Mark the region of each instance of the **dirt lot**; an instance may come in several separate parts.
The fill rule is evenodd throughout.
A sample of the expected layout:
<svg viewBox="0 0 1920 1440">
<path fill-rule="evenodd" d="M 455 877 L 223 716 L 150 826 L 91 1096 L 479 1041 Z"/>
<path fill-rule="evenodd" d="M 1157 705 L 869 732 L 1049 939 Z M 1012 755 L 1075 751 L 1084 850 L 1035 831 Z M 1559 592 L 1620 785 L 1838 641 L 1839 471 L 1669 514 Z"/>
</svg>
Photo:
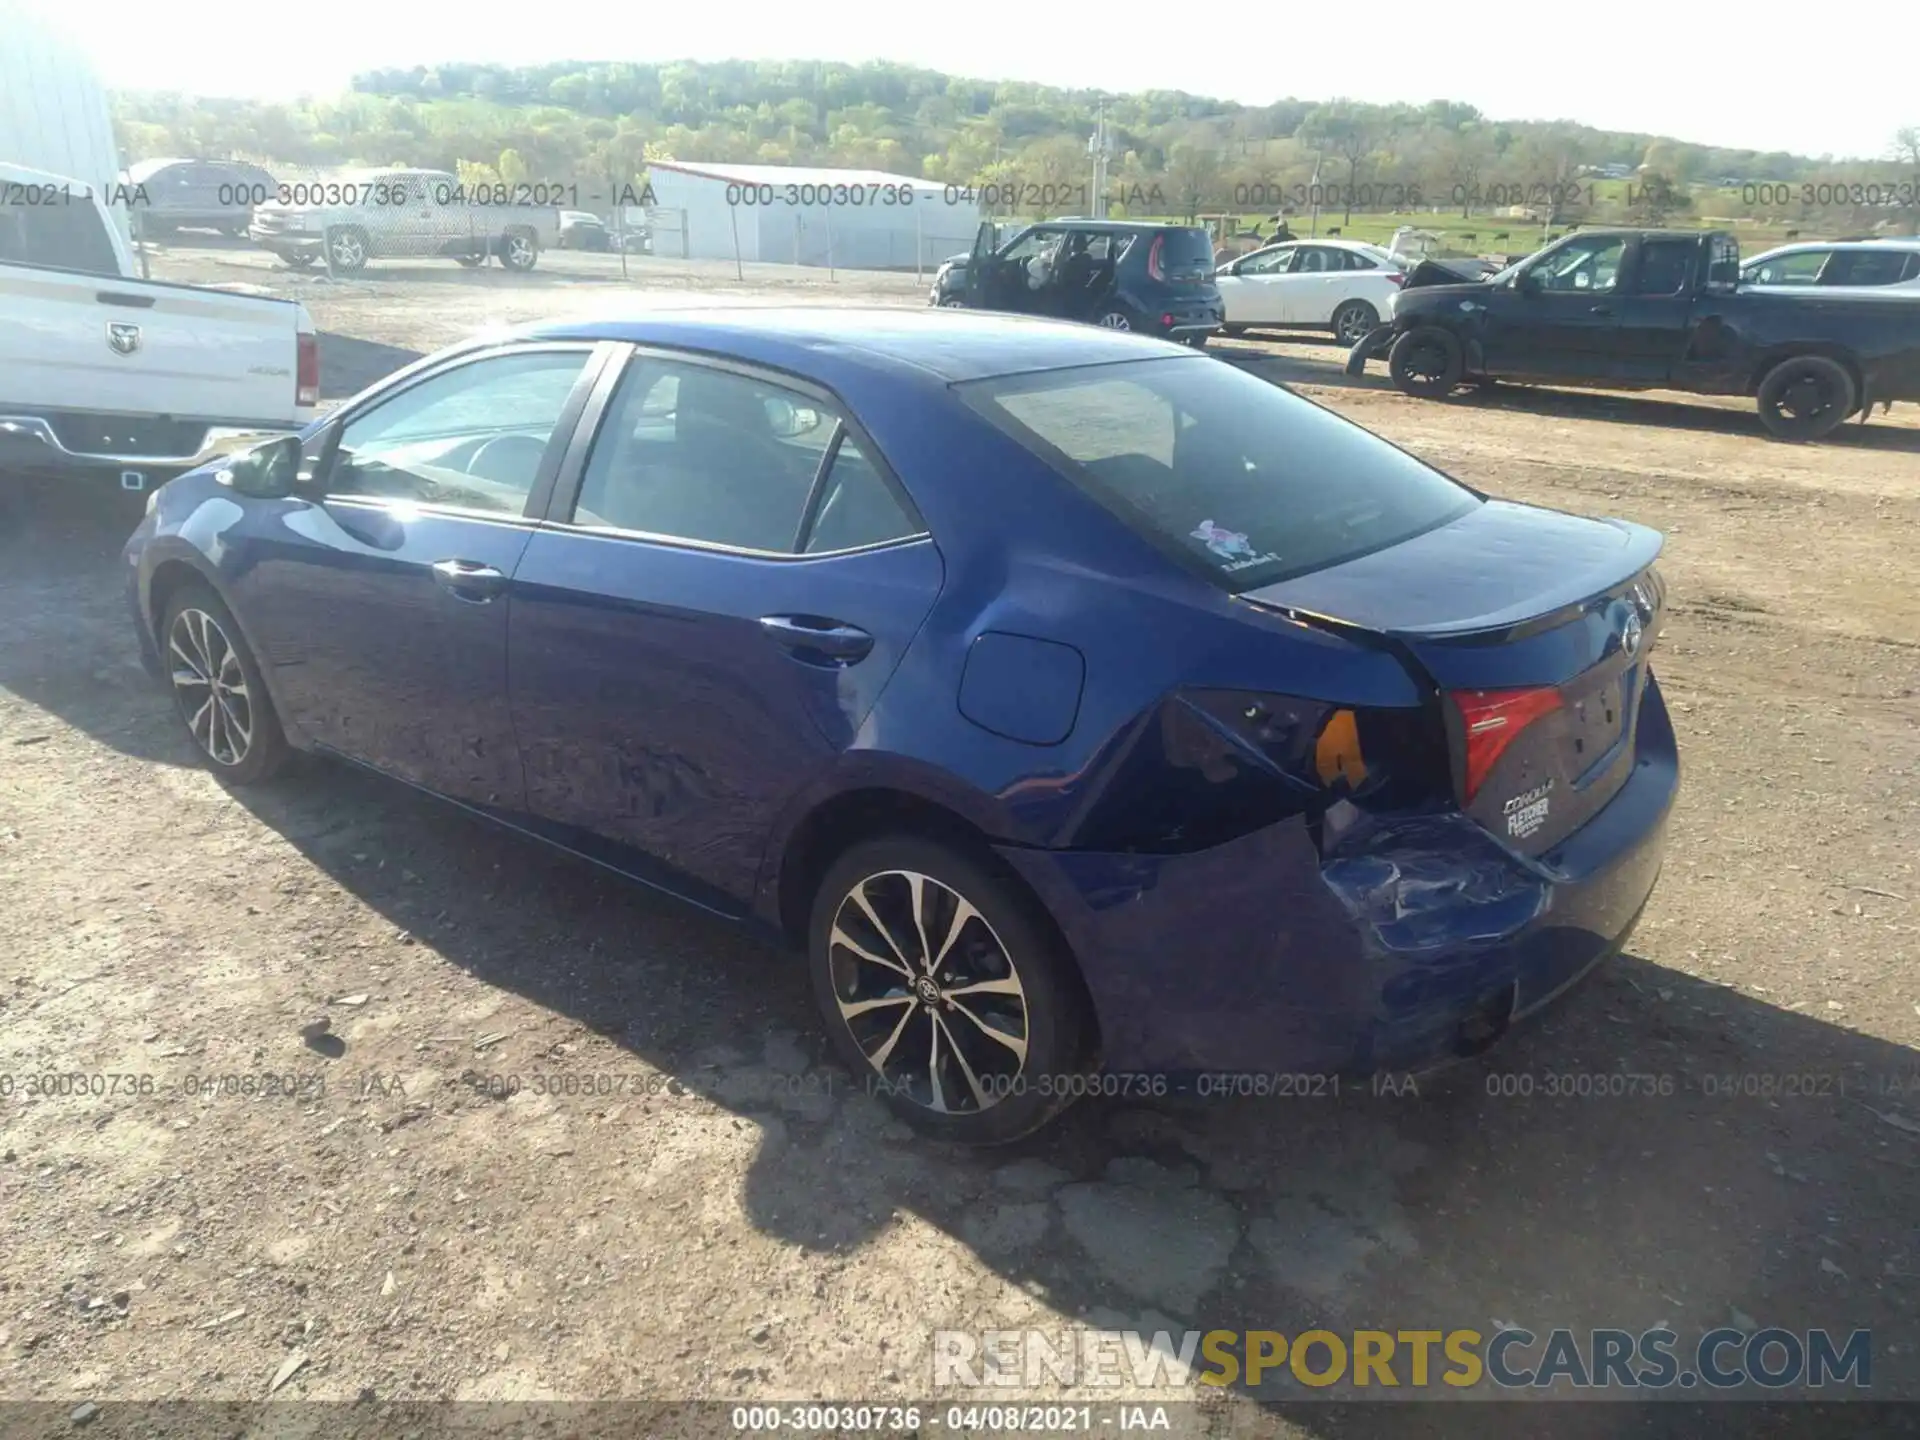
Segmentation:
<svg viewBox="0 0 1920 1440">
<path fill-rule="evenodd" d="M 1077 1107 L 1056 1132 L 1003 1155 L 958 1153 L 914 1140 L 824 1057 L 800 966 L 702 917 L 381 782 L 320 763 L 263 791 L 228 794 L 204 772 L 135 658 L 116 560 L 125 527 L 79 496 L 27 495 L 0 542 L 0 1086 L 0 1399 L 106 1403 L 134 1398 L 258 1399 L 294 1357 L 278 1399 L 929 1399 L 931 1331 L 1082 1324 L 1167 1329 L 1675 1327 L 1686 1341 L 1715 1326 L 1872 1329 L 1876 1395 L 1920 1396 L 1920 566 L 1920 435 L 1910 411 L 1809 448 L 1767 442 L 1749 410 L 1649 398 L 1504 393 L 1434 405 L 1340 378 L 1330 345 L 1221 347 L 1488 491 L 1529 502 L 1633 518 L 1666 531 L 1674 611 L 1657 652 L 1686 767 L 1666 874 L 1630 950 L 1531 1032 L 1417 1096 Z M 731 277 L 731 267 L 633 263 L 645 286 L 616 286 L 606 257 L 549 257 L 531 278 L 421 264 L 339 284 L 289 277 L 242 253 L 169 256 L 165 277 L 262 283 L 302 297 L 327 333 L 330 394 L 480 326 L 557 311 L 714 298 L 922 303 L 912 278 Z M 1758 1434 L 1744 1408 L 1634 1416 L 1612 1405 L 1540 1415 L 1507 1405 L 1471 1416 L 1481 1434 Z M 1303 1403 L 1313 1392 L 1273 1379 L 1228 1407 L 1284 1402 L 1248 1425 L 1297 1436 L 1381 1434 L 1380 1409 Z M 1604 1073 L 1671 1078 L 1670 1093 L 1548 1098 L 1548 1087 Z M 292 1076 L 293 1096 L 184 1095 L 188 1076 Z M 1913 1423 L 1885 1412 L 1809 1421 L 1803 1433 L 1866 1434 Z M 104 1074 L 115 1093 L 27 1094 L 45 1072 Z M 493 1074 L 588 1094 L 486 1093 Z"/>
</svg>

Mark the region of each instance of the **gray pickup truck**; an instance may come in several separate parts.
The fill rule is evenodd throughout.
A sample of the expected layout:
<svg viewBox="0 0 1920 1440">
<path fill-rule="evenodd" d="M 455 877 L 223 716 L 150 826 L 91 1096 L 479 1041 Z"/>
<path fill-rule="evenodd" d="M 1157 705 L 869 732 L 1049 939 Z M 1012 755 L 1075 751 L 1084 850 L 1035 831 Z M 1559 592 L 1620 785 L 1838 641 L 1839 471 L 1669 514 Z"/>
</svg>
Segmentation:
<svg viewBox="0 0 1920 1440">
<path fill-rule="evenodd" d="M 465 184 L 448 171 L 383 169 L 358 172 L 333 179 L 281 182 L 276 202 L 256 205 L 247 236 L 297 269 L 323 260 L 334 273 L 358 273 L 371 259 L 441 257 L 473 268 L 493 256 L 508 270 L 532 270 L 541 250 L 558 245 L 562 187 Z M 524 199 L 546 199 L 551 188 L 554 204 L 521 203 Z"/>
</svg>

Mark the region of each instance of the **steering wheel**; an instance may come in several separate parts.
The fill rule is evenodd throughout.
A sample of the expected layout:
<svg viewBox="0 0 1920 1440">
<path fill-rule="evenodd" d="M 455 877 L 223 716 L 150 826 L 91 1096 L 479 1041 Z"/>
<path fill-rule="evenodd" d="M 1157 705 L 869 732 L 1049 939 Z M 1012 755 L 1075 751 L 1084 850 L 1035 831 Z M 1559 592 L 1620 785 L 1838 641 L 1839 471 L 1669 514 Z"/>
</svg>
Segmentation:
<svg viewBox="0 0 1920 1440">
<path fill-rule="evenodd" d="M 531 488 L 547 449 L 547 443 L 525 434 L 503 434 L 484 441 L 469 459 L 464 468 L 467 474 L 505 484 L 525 484 Z"/>
</svg>

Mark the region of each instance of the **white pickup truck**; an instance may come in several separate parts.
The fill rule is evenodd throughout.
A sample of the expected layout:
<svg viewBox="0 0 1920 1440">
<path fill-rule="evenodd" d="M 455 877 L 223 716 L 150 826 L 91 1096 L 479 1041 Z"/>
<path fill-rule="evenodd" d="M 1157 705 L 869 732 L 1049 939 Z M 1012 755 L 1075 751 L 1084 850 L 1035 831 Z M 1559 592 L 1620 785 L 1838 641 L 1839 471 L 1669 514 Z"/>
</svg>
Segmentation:
<svg viewBox="0 0 1920 1440">
<path fill-rule="evenodd" d="M 101 194 L 82 181 L 0 163 L 0 480 L 22 473 L 104 478 L 127 491 L 143 492 L 221 453 L 305 427 L 316 415 L 320 386 L 318 338 L 307 310 L 296 302 L 217 289 L 143 280 Z"/>
</svg>

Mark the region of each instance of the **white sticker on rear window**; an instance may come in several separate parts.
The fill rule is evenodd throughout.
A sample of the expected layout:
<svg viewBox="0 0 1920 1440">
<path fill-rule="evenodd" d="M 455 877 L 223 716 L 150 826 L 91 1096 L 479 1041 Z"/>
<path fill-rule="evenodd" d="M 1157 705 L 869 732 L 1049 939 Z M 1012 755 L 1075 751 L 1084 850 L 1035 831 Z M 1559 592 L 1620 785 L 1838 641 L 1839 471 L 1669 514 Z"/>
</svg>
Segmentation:
<svg viewBox="0 0 1920 1440">
<path fill-rule="evenodd" d="M 1190 534 L 1191 538 L 1201 541 L 1221 563 L 1223 571 L 1232 572 L 1275 561 L 1280 557 L 1275 551 L 1257 555 L 1247 535 L 1220 527 L 1211 519 L 1205 519 Z"/>
</svg>

